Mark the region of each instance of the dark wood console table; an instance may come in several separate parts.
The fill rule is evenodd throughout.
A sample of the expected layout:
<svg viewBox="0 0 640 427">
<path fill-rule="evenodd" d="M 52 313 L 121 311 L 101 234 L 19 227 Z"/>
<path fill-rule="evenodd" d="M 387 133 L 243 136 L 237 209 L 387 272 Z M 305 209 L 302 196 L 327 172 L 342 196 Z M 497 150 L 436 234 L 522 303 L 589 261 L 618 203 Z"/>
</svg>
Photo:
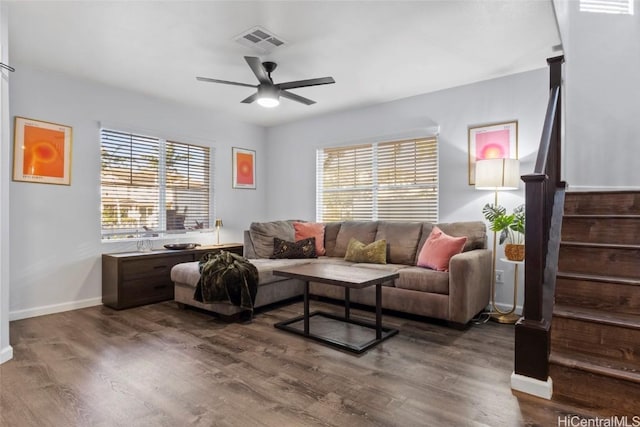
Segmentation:
<svg viewBox="0 0 640 427">
<path fill-rule="evenodd" d="M 175 265 L 180 263 L 198 261 L 202 255 L 208 252 L 217 252 L 224 250 L 243 255 L 243 245 L 239 243 L 226 244 L 209 246 L 199 246 L 193 249 L 179 250 L 158 249 L 147 252 L 130 252 L 102 254 L 102 301 L 104 305 L 116 309 L 121 309 L 173 299 L 174 295 L 174 287 L 170 277 L 171 268 Z"/>
<path fill-rule="evenodd" d="M 361 353 L 398 333 L 397 329 L 387 328 L 382 325 L 381 291 L 382 283 L 398 278 L 399 274 L 395 272 L 346 266 L 310 263 L 272 271 L 274 275 L 303 280 L 305 284 L 304 289 L 304 315 L 276 323 L 274 327 L 355 353 Z M 321 311 L 309 312 L 309 285 L 310 281 L 345 287 L 345 312 L 344 317 Z M 350 289 L 362 289 L 370 286 L 376 286 L 376 318 L 375 323 L 352 318 L 350 314 Z M 351 341 L 353 337 L 360 337 L 360 342 Z M 314 317 L 318 318 L 313 321 L 313 332 L 311 328 L 311 324 Z M 348 343 L 346 337 L 351 337 Z M 339 335 L 342 328 L 342 337 Z"/>
</svg>

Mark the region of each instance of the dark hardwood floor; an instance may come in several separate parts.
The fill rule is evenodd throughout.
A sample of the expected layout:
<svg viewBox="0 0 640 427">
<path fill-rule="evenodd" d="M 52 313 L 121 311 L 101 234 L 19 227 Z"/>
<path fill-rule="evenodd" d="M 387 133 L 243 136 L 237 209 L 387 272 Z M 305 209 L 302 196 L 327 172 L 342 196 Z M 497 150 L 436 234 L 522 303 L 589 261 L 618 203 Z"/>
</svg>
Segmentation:
<svg viewBox="0 0 640 427">
<path fill-rule="evenodd" d="M 527 425 L 558 426 L 558 417 L 573 414 L 586 417 L 595 415 L 567 405 L 512 393 L 508 382 L 513 368 L 513 326 L 487 323 L 462 331 L 425 321 L 385 316 L 384 323 L 399 329 L 401 333 L 358 357 L 273 328 L 274 323 L 302 313 L 301 302 L 257 313 L 251 323 L 226 323 L 205 312 L 177 309 L 175 303 L 168 302 L 120 311 L 96 307 L 12 322 L 10 327 L 14 359 L 0 366 L 0 425 L 7 426 L 417 426 L 514 426 Z M 312 300 L 312 306 L 341 314 L 342 307 Z M 373 313 L 354 310 L 352 314 L 373 318 Z"/>
</svg>

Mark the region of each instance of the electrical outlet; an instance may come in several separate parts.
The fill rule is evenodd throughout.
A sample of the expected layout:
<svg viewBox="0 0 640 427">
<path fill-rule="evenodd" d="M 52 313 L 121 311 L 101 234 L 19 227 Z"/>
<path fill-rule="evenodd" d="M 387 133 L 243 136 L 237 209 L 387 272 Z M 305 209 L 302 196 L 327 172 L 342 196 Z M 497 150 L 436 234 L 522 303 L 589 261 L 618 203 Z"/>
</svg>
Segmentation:
<svg viewBox="0 0 640 427">
<path fill-rule="evenodd" d="M 502 270 L 496 270 L 495 277 L 496 284 L 497 283 L 503 283 L 503 277 L 504 271 Z"/>
</svg>

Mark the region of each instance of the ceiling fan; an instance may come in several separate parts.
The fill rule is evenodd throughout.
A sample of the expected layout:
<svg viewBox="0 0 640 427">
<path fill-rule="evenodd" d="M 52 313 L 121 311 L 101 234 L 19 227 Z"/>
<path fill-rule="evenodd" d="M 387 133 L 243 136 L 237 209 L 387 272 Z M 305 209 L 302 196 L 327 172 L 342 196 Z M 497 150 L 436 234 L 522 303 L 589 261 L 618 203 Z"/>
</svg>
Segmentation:
<svg viewBox="0 0 640 427">
<path fill-rule="evenodd" d="M 257 101 L 259 105 L 269 108 L 279 105 L 279 96 L 308 105 L 313 105 L 315 101 L 295 94 L 288 91 L 290 89 L 335 83 L 335 80 L 331 77 L 316 78 L 275 84 L 271 77 L 271 73 L 276 69 L 277 63 L 268 61 L 262 63 L 258 57 L 254 57 L 244 56 L 246 61 L 259 81 L 259 85 L 253 85 L 249 84 L 209 78 L 203 77 L 196 77 L 197 80 L 202 81 L 257 88 L 257 92 L 241 101 L 248 104 Z"/>
</svg>

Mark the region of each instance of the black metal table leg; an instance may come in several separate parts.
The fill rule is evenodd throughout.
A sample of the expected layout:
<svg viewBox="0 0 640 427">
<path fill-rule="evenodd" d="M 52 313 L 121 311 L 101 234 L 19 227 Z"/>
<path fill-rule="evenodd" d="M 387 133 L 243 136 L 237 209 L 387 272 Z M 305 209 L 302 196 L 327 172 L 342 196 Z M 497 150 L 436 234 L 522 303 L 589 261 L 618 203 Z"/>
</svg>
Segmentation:
<svg viewBox="0 0 640 427">
<path fill-rule="evenodd" d="M 309 334 L 309 282 L 305 280 L 304 291 L 304 334 L 307 335 Z"/>
<path fill-rule="evenodd" d="M 382 319 L 381 302 L 381 284 L 376 284 L 376 339 L 379 340 L 382 338 L 382 324 L 381 317 Z"/>
<path fill-rule="evenodd" d="M 345 303 L 345 318 L 347 321 L 350 317 L 350 289 L 346 287 L 345 288 L 345 293 L 344 297 Z"/>
</svg>

